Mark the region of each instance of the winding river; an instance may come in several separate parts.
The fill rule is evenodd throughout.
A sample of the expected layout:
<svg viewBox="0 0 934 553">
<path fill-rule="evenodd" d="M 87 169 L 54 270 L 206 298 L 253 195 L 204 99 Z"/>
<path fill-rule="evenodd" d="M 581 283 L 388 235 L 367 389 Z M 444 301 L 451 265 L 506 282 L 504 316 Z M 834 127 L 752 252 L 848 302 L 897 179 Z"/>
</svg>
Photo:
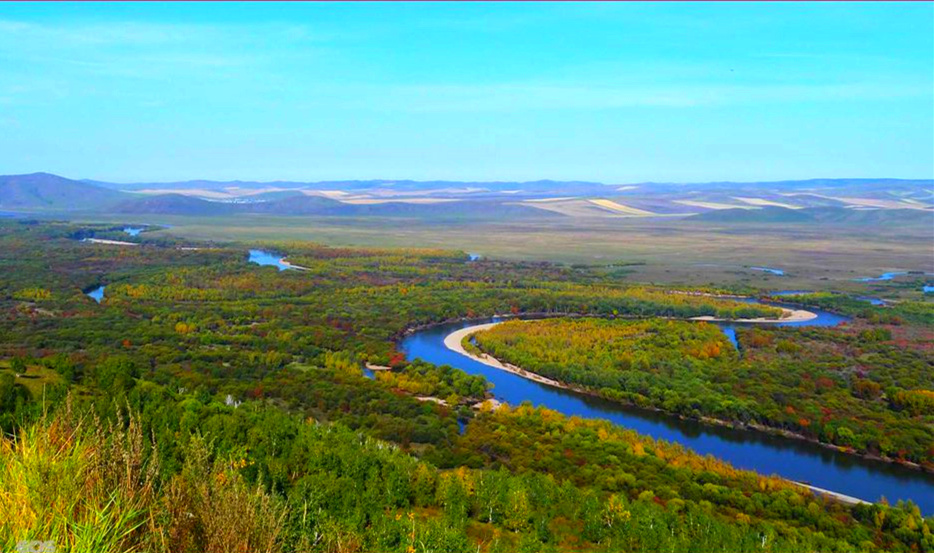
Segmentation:
<svg viewBox="0 0 934 553">
<path fill-rule="evenodd" d="M 887 463 L 860 458 L 807 442 L 743 430 L 712 426 L 657 412 L 624 405 L 538 383 L 484 364 L 449 349 L 444 344 L 444 338 L 450 333 L 465 327 L 500 320 L 492 318 L 434 326 L 411 334 L 399 346 L 409 359 L 419 358 L 438 365 L 450 365 L 471 374 L 484 376 L 494 385 L 493 396 L 514 406 L 526 401 L 574 416 L 605 419 L 652 437 L 682 444 L 701 454 L 709 454 L 725 460 L 738 467 L 780 476 L 864 500 L 875 501 L 884 496 L 892 503 L 900 499 L 915 501 L 926 515 L 934 512 L 934 475 Z M 793 326 L 832 326 L 849 319 L 826 311 L 813 310 L 819 317 L 806 321 L 779 324 Z M 729 337 L 733 332 L 736 324 L 720 324 Z"/>
</svg>

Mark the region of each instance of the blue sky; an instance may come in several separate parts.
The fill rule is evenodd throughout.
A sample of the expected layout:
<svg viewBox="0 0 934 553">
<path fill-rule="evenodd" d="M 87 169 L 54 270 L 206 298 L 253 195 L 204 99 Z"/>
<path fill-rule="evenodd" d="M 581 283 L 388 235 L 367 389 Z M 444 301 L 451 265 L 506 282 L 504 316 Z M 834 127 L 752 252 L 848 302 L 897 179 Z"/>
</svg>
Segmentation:
<svg viewBox="0 0 934 553">
<path fill-rule="evenodd" d="M 388 178 L 475 180 L 576 179 L 616 183 L 650 181 L 766 180 L 819 177 L 934 178 L 934 3 L 864 3 L 586 4 L 480 3 L 340 4 L 0 4 L 0 174 L 40 171 L 120 182 L 208 179 L 305 180 Z"/>
</svg>

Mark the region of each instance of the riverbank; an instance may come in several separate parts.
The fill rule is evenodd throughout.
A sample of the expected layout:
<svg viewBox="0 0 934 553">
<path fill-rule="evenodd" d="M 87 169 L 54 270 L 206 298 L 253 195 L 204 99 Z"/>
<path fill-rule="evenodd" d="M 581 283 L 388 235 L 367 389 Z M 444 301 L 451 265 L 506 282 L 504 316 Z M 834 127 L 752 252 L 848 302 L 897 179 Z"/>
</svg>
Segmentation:
<svg viewBox="0 0 934 553">
<path fill-rule="evenodd" d="M 111 245 L 130 246 L 139 246 L 140 244 L 138 243 L 123 241 L 105 239 L 89 238 L 85 238 L 81 241 L 97 244 Z"/>
<path fill-rule="evenodd" d="M 563 389 L 591 395 L 597 395 L 587 390 L 579 387 L 566 384 L 525 370 L 519 367 L 501 361 L 484 353 L 477 354 L 469 351 L 463 347 L 463 340 L 473 334 L 493 327 L 501 323 L 495 322 L 477 325 L 458 330 L 447 335 L 444 339 L 444 343 L 447 348 L 486 365 L 509 372 L 533 381 Z M 801 482 L 790 480 L 790 482 L 808 489 L 817 495 L 821 495 L 849 505 L 870 504 L 868 501 Z M 716 424 L 721 425 L 732 426 L 728 421 L 715 420 Z M 488 400 L 496 403 L 496 408 L 502 403 L 495 400 Z M 703 419 L 707 422 L 715 422 L 711 419 Z"/>
<path fill-rule="evenodd" d="M 703 316 L 693 317 L 688 320 L 712 322 L 744 323 L 769 324 L 803 322 L 815 319 L 819 316 L 816 313 L 802 309 L 792 309 L 781 307 L 783 314 L 779 319 L 761 317 L 757 318 L 733 319 L 718 318 L 711 316 Z"/>
<path fill-rule="evenodd" d="M 792 440 L 807 442 L 827 449 L 873 461 L 893 464 L 926 473 L 932 472 L 919 464 L 873 454 L 861 452 L 817 440 L 796 432 L 755 423 L 743 423 L 703 416 L 697 418 L 669 412 L 654 406 L 642 406 L 614 399 L 610 401 L 644 410 L 660 413 L 683 420 L 694 420 L 705 424 L 738 430 L 759 432 Z M 485 365 L 504 371 L 541 384 L 601 399 L 608 400 L 596 391 L 589 388 L 561 382 L 526 370 L 498 359 L 485 353 L 474 353 L 463 347 L 463 340 L 473 334 L 493 327 L 506 321 L 484 323 L 466 327 L 448 334 L 443 341 L 446 348 Z"/>
<path fill-rule="evenodd" d="M 464 317 L 452 318 L 409 326 L 394 335 L 393 340 L 397 341 L 414 333 L 444 324 L 459 323 L 492 319 L 506 319 L 532 320 L 561 317 L 570 318 L 598 318 L 612 320 L 641 320 L 647 318 L 654 318 L 674 320 L 689 320 L 707 322 L 742 323 L 784 323 L 805 322 L 818 319 L 821 315 L 802 309 L 794 310 L 781 307 L 784 311 L 788 312 L 788 317 L 775 319 L 769 318 L 734 319 L 722 319 L 709 316 L 700 316 L 692 318 L 685 318 L 662 316 L 647 317 L 636 315 L 629 315 L 591 314 L 572 312 L 525 312 L 518 314 L 495 314 L 479 317 Z M 744 296 L 729 296 L 739 298 Z"/>
<path fill-rule="evenodd" d="M 753 323 L 759 324 L 768 323 L 791 323 L 804 322 L 815 319 L 819 316 L 815 313 L 804 309 L 793 309 L 778 306 L 783 312 L 781 317 L 777 319 L 760 317 L 758 318 L 731 320 L 707 316 L 690 318 L 693 320 L 698 320 L 714 322 Z M 683 295 L 711 297 L 715 298 L 739 300 L 747 299 L 747 296 L 743 296 L 730 294 L 717 294 L 706 292 L 674 291 L 670 293 Z"/>
<path fill-rule="evenodd" d="M 285 257 L 279 258 L 279 263 L 287 268 L 292 269 L 303 271 L 309 271 L 310 269 L 306 267 L 298 265 L 293 264 L 287 261 Z"/>
<path fill-rule="evenodd" d="M 846 504 L 850 505 L 871 504 L 871 502 L 844 494 L 821 488 L 804 483 L 795 481 L 791 482 L 806 488 L 818 495 L 829 497 Z"/>
<path fill-rule="evenodd" d="M 568 385 L 560 382 L 525 370 L 510 364 L 502 362 L 486 354 L 477 354 L 468 351 L 462 346 L 463 339 L 473 334 L 493 327 L 502 323 L 494 322 L 468 327 L 454 332 L 445 337 L 444 343 L 447 348 L 487 365 L 518 375 L 530 380 L 551 386 L 566 389 L 575 389 Z"/>
</svg>

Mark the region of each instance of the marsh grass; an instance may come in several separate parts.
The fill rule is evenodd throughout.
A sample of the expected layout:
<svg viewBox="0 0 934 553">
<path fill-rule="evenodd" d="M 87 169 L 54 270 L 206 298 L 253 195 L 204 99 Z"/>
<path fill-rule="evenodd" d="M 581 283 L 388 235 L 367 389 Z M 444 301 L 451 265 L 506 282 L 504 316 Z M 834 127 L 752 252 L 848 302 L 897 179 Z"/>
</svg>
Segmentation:
<svg viewBox="0 0 934 553">
<path fill-rule="evenodd" d="M 24 540 L 53 541 L 59 552 L 205 551 L 277 552 L 284 511 L 260 485 L 248 485 L 239 473 L 244 461 L 212 460 L 209 446 L 199 438 L 188 448 L 183 471 L 166 481 L 160 481 L 157 451 L 145 437 L 137 419 L 131 415 L 106 424 L 93 416 L 75 414 L 69 404 L 54 417 L 45 417 L 11 437 L 0 439 L 0 551 L 14 551 L 17 543 Z"/>
<path fill-rule="evenodd" d="M 211 460 L 211 448 L 203 438 L 196 436 L 188 447 L 184 468 L 169 481 L 162 499 L 161 511 L 166 523 L 161 534 L 166 551 L 198 551 L 206 553 L 271 553 L 279 550 L 279 538 L 285 518 L 285 510 L 278 500 L 266 493 L 261 485 L 249 485 L 238 471 L 248 463 L 245 459 Z"/>
<path fill-rule="evenodd" d="M 4 550 L 12 550 L 20 540 L 52 540 L 60 551 L 132 551 L 138 549 L 147 519 L 148 507 L 151 502 L 156 465 L 145 461 L 142 433 L 136 420 L 131 418 L 126 425 L 103 424 L 97 419 L 75 416 L 70 406 L 53 419 L 46 418 L 21 430 L 18 435 L 0 442 L 0 534 Z"/>
</svg>

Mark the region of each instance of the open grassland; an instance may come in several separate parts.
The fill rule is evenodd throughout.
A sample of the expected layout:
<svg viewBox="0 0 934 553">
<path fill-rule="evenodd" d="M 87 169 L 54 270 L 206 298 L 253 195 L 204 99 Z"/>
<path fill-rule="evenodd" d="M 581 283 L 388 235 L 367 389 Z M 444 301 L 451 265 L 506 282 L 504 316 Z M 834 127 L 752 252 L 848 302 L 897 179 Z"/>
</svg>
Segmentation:
<svg viewBox="0 0 934 553">
<path fill-rule="evenodd" d="M 26 371 L 22 374 L 17 375 L 11 367 L 9 361 L 0 361 L 0 378 L 5 374 L 13 375 L 15 383 L 20 384 L 27 390 L 32 398 L 42 398 L 46 388 L 58 385 L 62 383 L 62 378 L 57 372 L 41 365 L 29 365 Z"/>
<path fill-rule="evenodd" d="M 907 275 L 888 282 L 853 282 L 855 278 L 895 271 L 934 272 L 934 259 L 931 255 L 932 229 L 925 225 L 877 228 L 791 223 L 760 224 L 693 222 L 681 219 L 621 218 L 604 220 L 568 218 L 544 222 L 512 221 L 497 223 L 429 222 L 395 218 L 273 217 L 254 216 L 226 217 L 130 216 L 133 223 L 167 224 L 172 227 L 155 233 L 199 240 L 232 240 L 255 241 L 310 240 L 332 245 L 453 248 L 489 257 L 604 265 L 627 280 L 679 284 L 727 284 L 769 289 L 838 290 L 901 297 L 919 297 L 923 275 Z M 749 268 L 759 266 L 783 269 L 784 277 Z"/>
</svg>

